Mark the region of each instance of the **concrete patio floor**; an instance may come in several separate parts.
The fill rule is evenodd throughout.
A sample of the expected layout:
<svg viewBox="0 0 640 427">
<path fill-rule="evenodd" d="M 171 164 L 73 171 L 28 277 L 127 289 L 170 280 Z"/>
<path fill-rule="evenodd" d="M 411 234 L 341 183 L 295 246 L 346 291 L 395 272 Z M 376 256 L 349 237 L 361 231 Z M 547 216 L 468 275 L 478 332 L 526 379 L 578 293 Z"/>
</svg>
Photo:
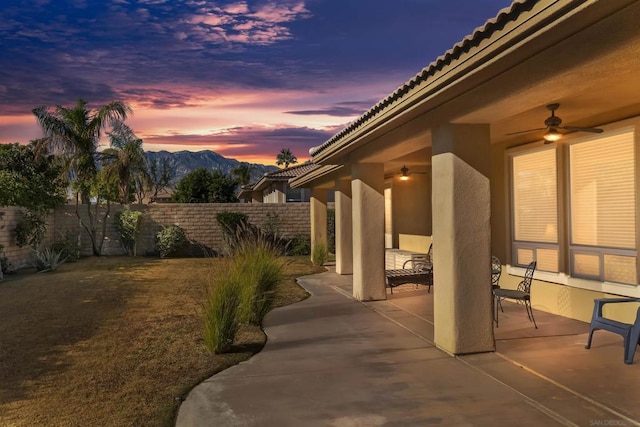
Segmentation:
<svg viewBox="0 0 640 427">
<path fill-rule="evenodd" d="M 433 345 L 433 295 L 411 285 L 399 286 L 386 301 L 359 303 L 351 298 L 351 277 L 329 272 L 301 278 L 300 283 L 313 295 L 305 301 L 273 311 L 264 322 L 268 341 L 263 351 L 248 361 L 211 377 L 193 390 L 180 408 L 177 426 L 381 426 L 465 425 L 470 426 L 519 425 L 565 425 L 569 426 L 640 425 L 640 361 L 625 366 L 621 337 L 604 331 L 596 332 L 591 350 L 584 349 L 588 324 L 535 311 L 539 330 L 529 322 L 523 307 L 505 302 L 496 333 L 496 353 L 451 357 Z"/>
</svg>

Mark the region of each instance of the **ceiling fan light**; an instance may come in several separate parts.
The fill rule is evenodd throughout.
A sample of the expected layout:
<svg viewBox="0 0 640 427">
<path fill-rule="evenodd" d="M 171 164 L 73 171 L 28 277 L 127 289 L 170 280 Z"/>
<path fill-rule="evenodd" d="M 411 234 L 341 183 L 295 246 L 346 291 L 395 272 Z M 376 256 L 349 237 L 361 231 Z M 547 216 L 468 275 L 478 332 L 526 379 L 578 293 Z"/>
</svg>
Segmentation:
<svg viewBox="0 0 640 427">
<path fill-rule="evenodd" d="M 401 169 L 401 173 L 400 180 L 405 181 L 409 180 L 409 175 L 408 168 L 405 166 L 404 165 Z"/>
<path fill-rule="evenodd" d="M 547 142 L 553 142 L 557 141 L 561 139 L 562 135 L 558 130 L 554 128 L 550 128 L 544 136 L 544 140 Z"/>
</svg>

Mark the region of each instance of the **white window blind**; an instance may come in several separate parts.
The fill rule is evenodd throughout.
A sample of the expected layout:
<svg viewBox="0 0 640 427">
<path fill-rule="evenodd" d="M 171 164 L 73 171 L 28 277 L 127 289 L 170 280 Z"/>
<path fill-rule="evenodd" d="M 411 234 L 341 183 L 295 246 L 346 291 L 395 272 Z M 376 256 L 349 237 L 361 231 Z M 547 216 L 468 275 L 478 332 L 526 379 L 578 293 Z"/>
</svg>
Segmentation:
<svg viewBox="0 0 640 427">
<path fill-rule="evenodd" d="M 627 132 L 586 142 L 570 145 L 571 230 L 572 244 L 577 245 L 629 249 L 635 250 L 636 243 L 634 156 L 634 145 L 633 132 Z"/>
<path fill-rule="evenodd" d="M 514 232 L 515 241 L 522 241 L 552 243 L 558 243 L 557 208 L 557 187 L 556 154 L 555 148 L 514 156 L 512 160 L 513 186 Z"/>
</svg>

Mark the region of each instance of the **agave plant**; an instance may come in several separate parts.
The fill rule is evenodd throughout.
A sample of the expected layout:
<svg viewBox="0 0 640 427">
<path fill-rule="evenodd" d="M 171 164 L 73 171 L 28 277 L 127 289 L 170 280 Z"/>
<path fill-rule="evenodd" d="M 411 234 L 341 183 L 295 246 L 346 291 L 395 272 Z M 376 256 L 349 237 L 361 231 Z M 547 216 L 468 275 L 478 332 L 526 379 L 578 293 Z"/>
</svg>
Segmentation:
<svg viewBox="0 0 640 427">
<path fill-rule="evenodd" d="M 36 257 L 35 266 L 36 270 L 40 272 L 51 271 L 56 270 L 59 265 L 63 263 L 67 260 L 67 256 L 63 257 L 63 251 L 55 251 L 47 248 L 42 251 L 36 251 Z"/>
</svg>

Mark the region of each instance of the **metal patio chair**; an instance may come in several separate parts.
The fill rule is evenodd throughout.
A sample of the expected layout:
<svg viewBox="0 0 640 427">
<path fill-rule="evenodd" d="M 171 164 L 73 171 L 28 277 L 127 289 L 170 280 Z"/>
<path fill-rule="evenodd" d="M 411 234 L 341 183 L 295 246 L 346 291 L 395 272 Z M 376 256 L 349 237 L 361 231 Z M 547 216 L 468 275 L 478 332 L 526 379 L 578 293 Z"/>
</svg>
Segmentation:
<svg viewBox="0 0 640 427">
<path fill-rule="evenodd" d="M 523 302 L 525 306 L 529 320 L 534 323 L 535 328 L 537 328 L 531 305 L 530 291 L 534 272 L 536 267 L 536 261 L 532 261 L 528 266 L 523 280 L 519 284 L 517 289 L 511 289 L 497 288 L 493 289 L 495 314 L 496 328 L 498 325 L 498 319 L 499 311 L 502 311 L 501 301 L 505 299 L 509 299 Z"/>
</svg>

